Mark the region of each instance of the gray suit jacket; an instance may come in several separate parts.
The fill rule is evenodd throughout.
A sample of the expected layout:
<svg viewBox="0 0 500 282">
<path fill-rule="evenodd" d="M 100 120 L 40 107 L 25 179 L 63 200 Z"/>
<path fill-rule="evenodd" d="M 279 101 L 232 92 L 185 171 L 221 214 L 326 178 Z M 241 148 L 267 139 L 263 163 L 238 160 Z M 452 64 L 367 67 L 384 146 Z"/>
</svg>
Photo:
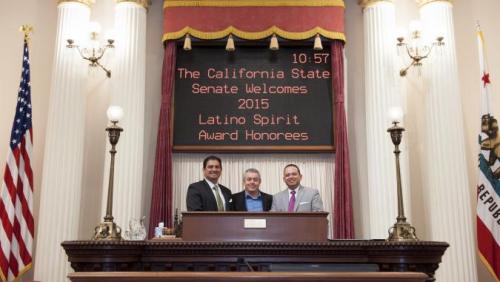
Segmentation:
<svg viewBox="0 0 500 282">
<path fill-rule="evenodd" d="M 295 190 L 297 191 L 295 204 L 294 209 L 295 212 L 304 212 L 319 211 L 323 211 L 323 205 L 321 197 L 318 190 L 314 188 L 306 187 L 301 185 Z M 286 212 L 288 211 L 289 197 L 288 188 L 274 195 L 273 196 L 273 201 L 271 211 Z"/>
</svg>

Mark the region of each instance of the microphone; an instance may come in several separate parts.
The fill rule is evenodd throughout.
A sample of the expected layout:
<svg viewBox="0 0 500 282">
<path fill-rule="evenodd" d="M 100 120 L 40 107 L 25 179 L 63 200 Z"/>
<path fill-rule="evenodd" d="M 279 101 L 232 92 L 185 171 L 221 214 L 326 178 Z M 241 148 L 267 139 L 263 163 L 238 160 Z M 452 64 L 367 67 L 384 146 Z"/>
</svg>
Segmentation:
<svg viewBox="0 0 500 282">
<path fill-rule="evenodd" d="M 251 265 L 247 262 L 245 258 L 240 257 L 237 259 L 237 263 L 240 264 L 244 264 L 248 267 L 249 271 L 254 272 L 255 272 L 255 271 Z"/>
</svg>

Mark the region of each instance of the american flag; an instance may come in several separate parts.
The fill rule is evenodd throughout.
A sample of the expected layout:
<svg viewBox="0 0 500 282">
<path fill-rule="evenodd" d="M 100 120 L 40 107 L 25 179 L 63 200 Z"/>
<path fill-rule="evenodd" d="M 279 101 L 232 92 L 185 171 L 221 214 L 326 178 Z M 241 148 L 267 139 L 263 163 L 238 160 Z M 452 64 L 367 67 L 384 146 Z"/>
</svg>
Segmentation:
<svg viewBox="0 0 500 282">
<path fill-rule="evenodd" d="M 33 174 L 31 166 L 32 142 L 32 112 L 30 78 L 29 52 L 27 39 L 25 38 L 21 80 L 18 95 L 16 111 L 9 144 L 10 148 L 5 167 L 3 181 L 0 192 L 0 246 L 1 250 L 0 257 L 0 278 L 2 282 L 12 281 L 19 277 L 32 267 L 32 247 L 34 235 L 33 203 Z"/>
</svg>

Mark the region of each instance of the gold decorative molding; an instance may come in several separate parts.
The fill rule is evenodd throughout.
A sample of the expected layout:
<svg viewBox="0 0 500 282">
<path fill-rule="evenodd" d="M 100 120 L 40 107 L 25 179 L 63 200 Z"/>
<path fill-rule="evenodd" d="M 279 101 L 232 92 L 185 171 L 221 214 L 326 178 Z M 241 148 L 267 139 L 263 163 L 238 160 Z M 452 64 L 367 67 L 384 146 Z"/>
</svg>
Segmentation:
<svg viewBox="0 0 500 282">
<path fill-rule="evenodd" d="M 358 3 L 363 9 L 371 6 L 376 4 L 378 2 L 385 2 L 394 3 L 394 1 L 392 0 L 359 0 Z"/>
<path fill-rule="evenodd" d="M 137 4 L 141 6 L 147 10 L 151 4 L 151 0 L 115 0 L 117 4 L 124 2 L 132 2 Z"/>
<path fill-rule="evenodd" d="M 57 0 L 57 5 L 62 4 L 60 3 L 73 2 L 81 3 L 88 6 L 89 7 L 91 7 L 95 2 L 95 0 Z"/>
<path fill-rule="evenodd" d="M 237 0 L 239 1 L 231 0 L 164 0 L 163 8 L 178 7 L 292 7 L 297 6 L 312 7 L 321 6 L 329 7 L 336 6 L 345 7 L 344 0 Z"/>
<path fill-rule="evenodd" d="M 420 8 L 421 7 L 427 4 L 434 2 L 447 2 L 451 4 L 453 4 L 453 0 L 416 0 L 416 1 Z"/>
<path fill-rule="evenodd" d="M 195 29 L 188 26 L 179 31 L 164 33 L 163 37 L 163 41 L 170 40 L 176 40 L 188 34 L 196 38 L 208 40 L 220 39 L 230 35 L 234 35 L 240 38 L 248 40 L 257 40 L 269 37 L 274 34 L 286 39 L 298 40 L 302 40 L 314 37 L 318 34 L 330 39 L 336 39 L 346 41 L 344 33 L 325 30 L 320 27 L 316 27 L 307 31 L 299 32 L 289 32 L 281 29 L 275 26 L 273 26 L 265 30 L 257 32 L 249 32 L 230 26 L 223 30 L 210 32 L 206 32 Z"/>
</svg>

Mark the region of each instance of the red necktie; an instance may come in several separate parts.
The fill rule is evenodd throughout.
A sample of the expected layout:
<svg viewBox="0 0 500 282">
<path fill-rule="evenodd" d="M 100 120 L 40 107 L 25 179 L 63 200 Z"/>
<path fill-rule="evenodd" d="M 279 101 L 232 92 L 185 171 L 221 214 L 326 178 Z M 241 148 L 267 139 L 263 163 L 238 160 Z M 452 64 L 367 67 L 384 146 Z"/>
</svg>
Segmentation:
<svg viewBox="0 0 500 282">
<path fill-rule="evenodd" d="M 295 201 L 296 201 L 295 195 L 296 191 L 291 191 L 291 196 L 289 202 L 288 208 L 288 212 L 294 212 Z"/>
</svg>

